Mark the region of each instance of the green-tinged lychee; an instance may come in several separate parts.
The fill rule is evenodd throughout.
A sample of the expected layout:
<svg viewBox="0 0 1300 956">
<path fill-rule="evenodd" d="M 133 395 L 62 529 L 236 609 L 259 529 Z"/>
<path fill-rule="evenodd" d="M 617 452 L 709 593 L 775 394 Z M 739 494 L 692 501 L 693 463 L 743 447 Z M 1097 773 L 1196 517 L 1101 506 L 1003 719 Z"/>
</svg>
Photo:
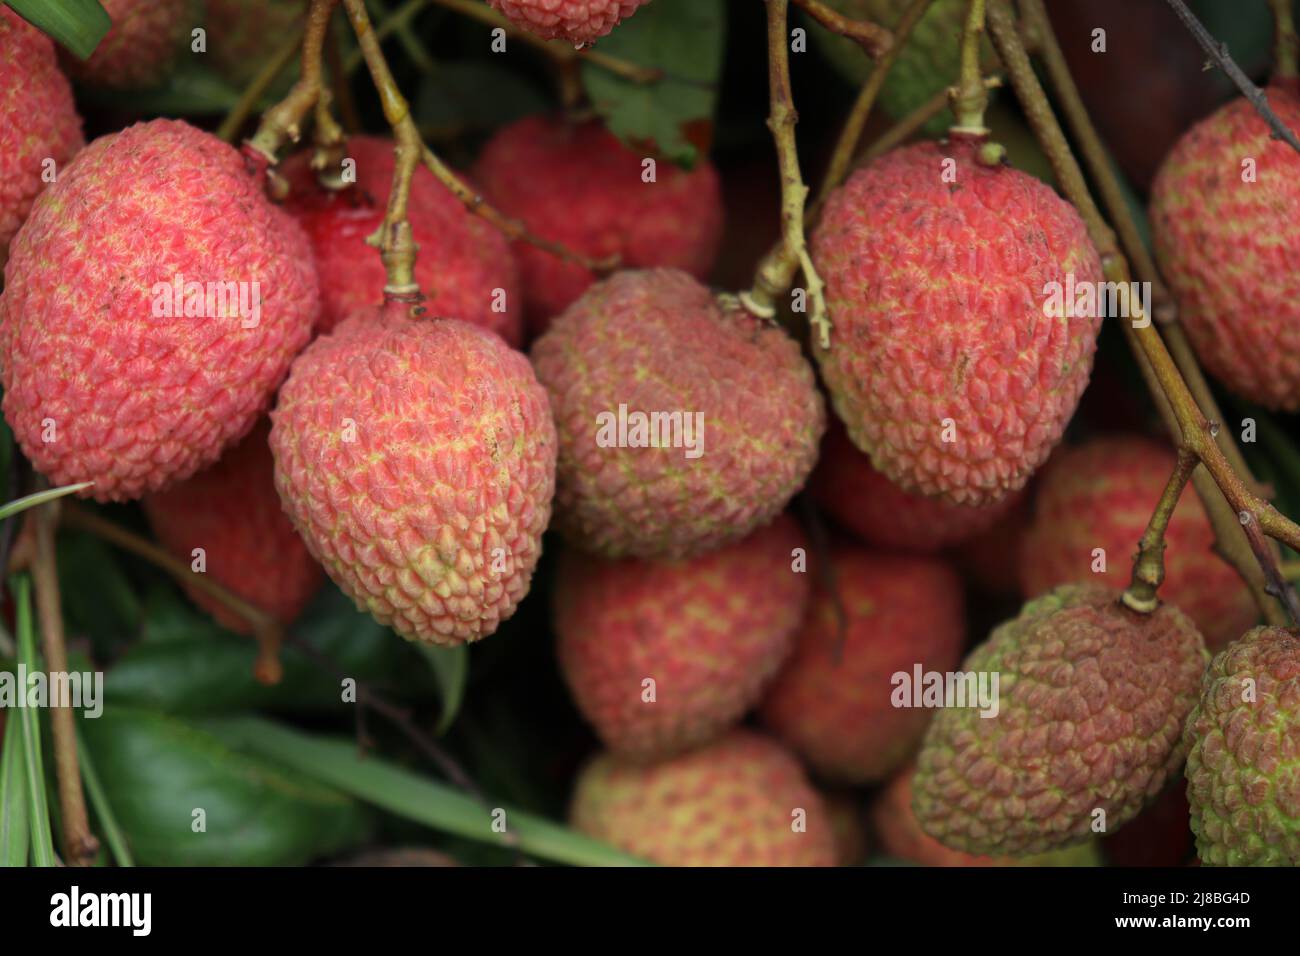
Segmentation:
<svg viewBox="0 0 1300 956">
<path fill-rule="evenodd" d="M 875 467 L 906 491 L 943 496 L 955 504 L 988 505 L 1022 488 L 1062 434 L 1089 379 L 1101 318 L 1096 291 L 1102 278 L 1101 263 L 1078 213 L 1043 183 L 1010 167 L 981 165 L 970 141 L 906 145 L 856 172 L 830 199 L 813 238 L 813 257 L 823 280 L 833 327 L 829 349 L 814 347 L 835 409 L 855 445 L 867 453 Z"/>
<path fill-rule="evenodd" d="M 826 415 L 811 370 L 795 342 L 779 328 L 720 301 L 691 276 L 675 270 L 623 271 L 589 289 L 532 348 L 533 363 L 550 396 L 560 442 L 556 510 L 557 527 L 578 547 L 604 556 L 681 557 L 700 553 L 737 540 L 771 521 L 803 484 L 814 463 Z"/>
<path fill-rule="evenodd" d="M 761 703 L 762 721 L 820 776 L 854 784 L 882 781 L 908 758 L 922 738 L 933 711 L 917 705 L 917 695 L 901 692 L 900 678 L 910 689 L 921 674 L 950 672 L 960 659 L 965 635 L 963 595 L 960 579 L 946 563 L 937 559 L 873 552 L 841 542 L 829 550 L 827 567 L 818 572 L 813 598 L 791 656 Z"/>
<path fill-rule="evenodd" d="M 613 753 L 634 760 L 659 759 L 702 744 L 722 734 L 751 707 L 789 652 L 807 602 L 809 575 L 804 571 L 806 544 L 795 520 L 781 515 L 774 523 L 733 544 L 696 558 L 677 561 L 607 560 L 567 550 L 561 561 L 555 593 L 555 618 L 560 666 L 578 706 Z"/>
<path fill-rule="evenodd" d="M 547 399 L 526 358 L 492 333 L 456 319 L 410 319 L 407 308 L 392 302 L 377 311 L 348 318 L 333 332 L 315 340 L 294 363 L 272 415 L 271 447 L 275 457 L 275 482 L 286 512 L 330 577 L 365 610 L 403 636 L 442 645 L 456 645 L 490 635 L 526 595 L 549 517 L 554 484 L 556 439 Z"/>
<path fill-rule="evenodd" d="M 937 711 L 919 755 L 912 804 L 923 830 L 950 848 L 973 854 L 1026 855 L 1081 843 L 1100 833 L 1114 831 L 1136 816 L 1179 768 L 1187 752 L 1181 729 L 1194 704 L 1207 657 L 1201 637 L 1188 617 L 1168 604 L 1145 616 L 1121 606 L 1114 591 L 1098 585 L 1067 585 L 1026 604 L 1018 617 L 1003 624 L 961 664 L 963 672 L 999 679 L 996 713 L 952 706 Z"/>
<path fill-rule="evenodd" d="M 1300 866 L 1300 631 L 1275 627 L 1257 627 L 1218 653 L 1203 676 L 1199 701 L 1187 721 L 1183 741 L 1189 749 L 1186 771 L 1192 827 L 1200 860 L 1205 864 Z"/>
<path fill-rule="evenodd" d="M 644 765 L 621 761 L 607 753 L 596 758 L 579 774 L 570 809 L 571 822 L 579 831 L 647 860 L 668 866 L 833 866 L 836 862 L 835 838 L 822 799 L 807 781 L 797 761 L 773 741 L 752 732 L 738 729 L 708 746 L 656 764 Z"/>
</svg>

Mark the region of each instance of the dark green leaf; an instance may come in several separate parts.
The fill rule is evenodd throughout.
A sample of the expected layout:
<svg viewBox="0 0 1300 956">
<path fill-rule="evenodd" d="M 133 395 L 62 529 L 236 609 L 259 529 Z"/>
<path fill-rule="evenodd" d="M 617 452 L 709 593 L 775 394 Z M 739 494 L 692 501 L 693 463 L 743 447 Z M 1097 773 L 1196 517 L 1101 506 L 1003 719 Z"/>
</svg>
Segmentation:
<svg viewBox="0 0 1300 956">
<path fill-rule="evenodd" d="M 97 819 L 107 847 L 117 865 L 125 867 L 135 866 L 125 837 L 105 793 L 92 757 L 86 744 L 84 732 L 78 726 L 77 735 L 78 757 L 84 786 Z"/>
<path fill-rule="evenodd" d="M 21 513 L 31 508 L 66 496 L 91 486 L 94 482 L 84 482 L 77 484 L 48 489 L 33 493 L 0 506 L 0 521 Z"/>
<path fill-rule="evenodd" d="M 35 865 L 47 867 L 56 865 L 50 821 L 50 812 L 42 753 L 38 711 L 29 707 L 19 707 L 16 718 L 21 727 L 24 750 L 24 768 L 26 772 L 27 800 L 31 838 L 31 851 Z M 26 576 L 19 576 L 10 583 L 16 606 L 18 664 L 24 666 L 29 674 L 42 668 L 36 649 L 31 603 L 30 582 Z"/>
<path fill-rule="evenodd" d="M 100 539 L 88 533 L 75 531 L 62 531 L 57 540 L 57 554 L 61 596 L 67 630 L 73 636 L 88 636 L 94 640 L 96 649 L 108 650 L 139 635 L 143 610 L 118 555 Z"/>
<path fill-rule="evenodd" d="M 422 79 L 415 98 L 414 117 L 421 130 L 458 133 L 466 130 L 492 129 L 524 116 L 545 111 L 550 107 L 548 99 L 526 77 L 493 62 L 463 61 L 438 65 L 435 73 Z"/>
<path fill-rule="evenodd" d="M 111 26 L 111 20 L 98 0 L 7 0 L 8 4 L 19 14 L 83 60 L 90 56 Z"/>
<path fill-rule="evenodd" d="M 31 833 L 29 820 L 25 760 L 20 722 L 15 711 L 10 711 L 8 717 L 0 749 L 0 867 L 21 867 L 27 864 Z"/>
<path fill-rule="evenodd" d="M 88 86 L 78 91 L 78 98 L 98 104 L 128 107 L 134 112 L 147 115 L 213 115 L 227 113 L 237 102 L 241 93 L 219 75 L 199 56 L 181 56 L 176 69 L 164 84 L 153 89 L 126 92 Z M 264 101 L 260 106 L 269 106 L 269 102 Z"/>
</svg>

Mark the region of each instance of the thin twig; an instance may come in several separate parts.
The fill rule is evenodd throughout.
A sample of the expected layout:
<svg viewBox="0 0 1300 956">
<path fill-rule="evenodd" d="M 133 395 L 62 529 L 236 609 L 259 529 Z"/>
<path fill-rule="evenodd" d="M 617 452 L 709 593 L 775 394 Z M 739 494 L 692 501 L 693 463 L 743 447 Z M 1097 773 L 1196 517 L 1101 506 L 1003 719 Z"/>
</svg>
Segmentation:
<svg viewBox="0 0 1300 956">
<path fill-rule="evenodd" d="M 980 47 L 985 28 L 985 0 L 968 0 L 968 8 L 960 45 L 960 75 L 958 84 L 953 93 L 953 111 L 956 121 L 951 132 L 980 137 L 987 136 L 988 130 L 984 123 L 984 116 L 989 97 L 981 76 Z"/>
<path fill-rule="evenodd" d="M 796 5 L 801 8 L 819 24 L 829 30 L 853 41 L 860 45 L 868 56 L 876 59 L 888 52 L 894 44 L 894 38 L 889 30 L 870 21 L 853 19 L 838 12 L 820 0 L 792 0 Z"/>
<path fill-rule="evenodd" d="M 1300 63 L 1297 58 L 1297 36 L 1291 0 L 1270 0 L 1275 26 L 1274 68 L 1272 75 L 1272 80 L 1294 81 L 1300 78 Z"/>
<path fill-rule="evenodd" d="M 945 89 L 938 92 L 874 140 L 870 144 L 855 160 L 855 167 L 867 163 L 888 152 L 906 141 L 950 105 L 949 91 Z M 1000 88 L 1004 82 L 1001 75 L 985 75 L 983 82 L 989 90 Z"/>
<path fill-rule="evenodd" d="M 216 133 L 217 137 L 226 142 L 233 143 L 247 120 L 267 91 L 293 60 L 301 47 L 304 28 L 300 23 L 292 32 L 286 41 L 261 68 L 224 119 Z"/>
<path fill-rule="evenodd" d="M 1165 533 L 1183 492 L 1198 464 L 1195 454 L 1189 450 L 1179 449 L 1174 469 L 1150 518 L 1139 545 L 1139 551 L 1134 563 L 1130 584 L 1122 596 L 1123 604 L 1144 614 L 1155 610 L 1159 602 L 1157 592 L 1165 577 L 1165 570 L 1163 557 L 1166 546 Z"/>
<path fill-rule="evenodd" d="M 336 0 L 312 0 L 304 28 L 302 60 L 299 78 L 284 99 L 265 113 L 257 131 L 245 146 L 272 164 L 276 162 L 281 150 L 287 142 L 296 142 L 301 138 L 302 124 L 317 102 L 321 90 L 322 56 L 324 41 Z"/>
</svg>

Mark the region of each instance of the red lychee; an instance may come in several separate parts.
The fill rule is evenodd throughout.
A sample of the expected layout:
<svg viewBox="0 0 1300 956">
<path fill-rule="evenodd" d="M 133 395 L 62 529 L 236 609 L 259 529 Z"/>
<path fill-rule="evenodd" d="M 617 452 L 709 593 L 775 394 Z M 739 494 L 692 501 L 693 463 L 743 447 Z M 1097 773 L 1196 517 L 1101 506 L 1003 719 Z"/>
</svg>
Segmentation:
<svg viewBox="0 0 1300 956">
<path fill-rule="evenodd" d="M 1138 545 L 1176 462 L 1175 453 L 1167 445 L 1139 436 L 1106 436 L 1058 452 L 1043 471 L 1032 523 L 1021 544 L 1021 576 L 1023 596 L 1029 598 L 1071 581 L 1093 581 L 1121 590 L 1128 586 Z M 1238 638 L 1257 621 L 1257 609 L 1246 586 L 1234 569 L 1214 553 L 1215 535 L 1195 490 L 1185 490 L 1166 531 L 1165 578 L 1159 594 L 1192 619 L 1212 649 Z M 1100 567 L 1096 548 L 1105 549 L 1104 572 L 1094 570 Z"/>
<path fill-rule="evenodd" d="M 202 549 L 206 575 L 285 625 L 293 622 L 324 579 L 321 570 L 284 513 L 274 485 L 274 464 L 268 443 L 269 423 L 263 421 L 236 447 L 225 453 L 215 465 L 158 493 L 145 496 L 141 503 L 160 543 L 177 558 L 193 567 L 194 549 Z M 200 589 L 186 585 L 189 597 L 224 626 L 239 633 L 250 633 L 249 622 Z"/>
<path fill-rule="evenodd" d="M 555 622 L 559 663 L 577 704 L 612 753 L 633 760 L 659 759 L 705 743 L 721 734 L 751 707 L 789 652 L 808 597 L 808 574 L 796 569 L 796 550 L 807 547 L 795 520 L 781 515 L 773 524 L 736 543 L 695 559 L 658 563 L 639 559 L 605 560 L 567 551 L 561 563 L 555 594 Z"/>
<path fill-rule="evenodd" d="M 11 245 L 0 304 L 0 359 L 3 365 L 4 413 L 32 465 L 56 484 L 96 481 L 86 493 L 102 501 L 134 498 L 196 473 L 246 433 L 265 410 L 292 359 L 308 340 L 320 301 L 308 243 L 297 223 L 265 198 L 261 179 L 249 173 L 238 152 L 209 134 L 178 121 L 156 119 L 98 139 L 86 147 L 39 198 Z"/>
<path fill-rule="evenodd" d="M 271 418 L 276 485 L 286 512 L 330 577 L 364 609 L 405 637 L 443 645 L 460 644 L 490 635 L 526 595 L 548 521 L 554 485 L 556 440 L 546 395 L 525 358 L 492 333 L 456 319 L 414 320 L 400 304 L 390 303 L 374 314 L 355 316 L 315 342 L 295 361 Z"/>
<path fill-rule="evenodd" d="M 495 331 L 514 347 L 522 344 L 524 310 L 515 260 L 509 243 L 499 230 L 471 212 L 423 166 L 418 167 L 412 183 L 407 214 L 419 249 L 414 272 L 430 315 L 458 319 Z M 356 182 L 337 192 L 320 187 L 309 165 L 309 153 L 296 154 L 282 167 L 293 188 L 286 208 L 301 222 L 311 241 L 320 278 L 322 307 L 319 329 L 328 332 L 344 318 L 381 304 L 386 277 L 382 260 L 365 240 L 380 227 L 388 201 L 395 161 L 392 140 L 359 135 L 346 142 L 345 157 L 355 163 Z"/>
<path fill-rule="evenodd" d="M 490 4 L 519 26 L 545 39 L 564 39 L 578 46 L 584 46 L 607 34 L 622 20 L 628 17 L 650 0 L 489 0 Z"/>
<path fill-rule="evenodd" d="M 572 124 L 557 118 L 533 116 L 504 128 L 487 144 L 474 169 L 475 178 L 489 200 L 503 212 L 523 221 L 534 234 L 596 259 L 617 255 L 622 266 L 630 269 L 677 268 L 704 280 L 713 266 L 722 232 L 723 212 L 718 174 L 706 159 L 689 173 L 666 162 L 654 162 L 654 181 L 647 181 L 647 158 L 625 146 L 599 123 Z M 522 241 L 514 245 L 521 268 L 530 329 L 539 334 L 595 281 L 592 271 Z"/>
<path fill-rule="evenodd" d="M 793 653 L 761 703 L 762 721 L 820 776 L 856 785 L 884 779 L 905 761 L 919 743 L 932 712 L 914 705 L 910 690 L 899 705 L 899 674 L 911 685 L 918 667 L 922 674 L 950 672 L 960 660 L 965 634 L 961 580 L 947 564 L 936 559 L 872 552 L 840 542 L 826 556 L 835 589 L 833 594 L 820 575 Z M 838 614 L 841 608 L 846 618 L 842 630 Z"/>
<path fill-rule="evenodd" d="M 1010 167 L 981 165 L 971 142 L 906 145 L 856 172 L 830 199 L 812 241 L 814 261 L 824 281 L 832 325 L 830 349 L 815 348 L 835 409 L 855 443 L 886 476 L 908 491 L 942 496 L 957 504 L 988 505 L 1021 488 L 1060 438 L 1088 381 L 1101 317 L 1068 291 L 1093 290 L 1102 279 L 1101 264 L 1080 215 L 1042 182 Z"/>
<path fill-rule="evenodd" d="M 0 6 L 0 271 L 5 267 L 9 243 L 30 210 L 32 202 L 47 183 L 46 175 L 57 175 L 66 161 L 85 145 L 69 82 L 59 70 L 52 41 L 5 6 Z"/>
<path fill-rule="evenodd" d="M 537 375 L 550 395 L 560 441 L 556 523 L 571 541 L 585 550 L 610 557 L 681 557 L 700 553 L 741 538 L 772 520 L 803 484 L 813 465 L 825 415 L 812 371 L 795 342 L 777 327 L 718 301 L 705 287 L 680 270 L 621 272 L 588 290 L 535 345 L 532 353 Z"/>
<path fill-rule="evenodd" d="M 1179 140 L 1157 173 L 1151 195 L 1151 234 L 1161 270 L 1178 302 L 1180 318 L 1206 370 L 1236 393 L 1271 409 L 1300 410 L 1300 280 L 1293 265 L 1300 254 L 1300 157 L 1287 143 L 1273 137 L 1267 123 L 1246 100 L 1238 98 L 1196 125 Z M 1300 99 L 1287 89 L 1271 87 L 1267 101 L 1286 127 L 1300 130 Z"/>
<path fill-rule="evenodd" d="M 98 0 L 112 21 L 112 26 L 88 59 L 83 61 L 65 52 L 63 61 L 69 72 L 79 83 L 113 89 L 140 89 L 159 85 L 172 71 L 183 38 L 191 24 L 189 0 Z"/>
</svg>

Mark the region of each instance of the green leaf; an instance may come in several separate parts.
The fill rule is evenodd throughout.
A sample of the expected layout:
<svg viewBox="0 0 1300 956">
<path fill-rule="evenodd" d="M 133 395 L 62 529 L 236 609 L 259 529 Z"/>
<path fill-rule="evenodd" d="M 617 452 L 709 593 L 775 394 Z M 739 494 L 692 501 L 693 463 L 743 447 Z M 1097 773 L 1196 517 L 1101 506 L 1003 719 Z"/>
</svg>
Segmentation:
<svg viewBox="0 0 1300 956">
<path fill-rule="evenodd" d="M 225 80 L 198 56 L 181 56 L 178 61 L 177 67 L 164 84 L 152 89 L 126 92 L 91 86 L 78 89 L 78 101 L 84 100 L 97 105 L 129 107 L 132 112 L 147 115 L 213 115 L 227 113 L 239 100 L 242 93 Z M 259 109 L 271 105 L 269 95 L 259 105 Z"/>
<path fill-rule="evenodd" d="M 688 135 L 689 131 L 711 128 L 723 58 L 725 15 L 723 0 L 655 0 L 597 44 L 601 52 L 644 67 L 663 70 L 664 78 L 648 85 L 623 78 L 585 60 L 580 73 L 589 98 L 610 129 L 625 142 L 637 147 L 649 140 L 666 157 L 689 168 L 698 160 L 698 151 Z"/>
<path fill-rule="evenodd" d="M 413 116 L 420 129 L 432 132 L 493 129 L 528 115 L 547 111 L 551 107 L 548 98 L 527 78 L 493 61 L 460 61 L 439 64 L 433 74 L 423 77 L 416 92 Z"/>
<path fill-rule="evenodd" d="M 291 866 L 338 853 L 361 842 L 368 833 L 368 818 L 362 806 L 334 789 L 248 754 L 237 753 L 209 732 L 173 717 L 134 708 L 108 707 L 99 719 L 82 721 L 87 746 L 135 859 L 142 865 Z M 195 832 L 196 819 L 202 819 L 206 830 Z"/>
<path fill-rule="evenodd" d="M 450 786 L 420 776 L 373 755 L 359 755 L 354 741 L 310 736 L 269 721 L 252 717 L 207 721 L 204 726 L 235 749 L 256 754 L 302 772 L 394 814 L 444 832 L 500 846 L 503 835 L 493 830 L 493 809 L 503 810 L 507 829 L 515 835 L 522 850 L 542 858 L 575 865 L 608 866 L 645 864 L 608 846 L 548 820 L 508 807 L 488 808 Z"/>
<path fill-rule="evenodd" d="M 24 749 L 24 768 L 26 772 L 27 799 L 31 836 L 31 849 L 35 866 L 50 867 L 56 865 L 50 819 L 37 710 L 29 707 L 20 707 L 16 714 L 20 724 Z M 30 580 L 25 576 L 19 576 L 10 583 L 16 606 L 18 664 L 25 666 L 28 673 L 41 670 L 41 663 L 36 651 L 31 605 Z"/>
<path fill-rule="evenodd" d="M 123 642 L 135 639 L 140 633 L 143 611 L 141 603 L 118 555 L 101 539 L 89 533 L 63 529 L 57 539 L 57 562 L 65 622 L 69 633 L 92 637 L 97 654 L 112 655 Z"/>
<path fill-rule="evenodd" d="M 31 833 L 28 815 L 28 799 L 26 789 L 25 757 L 19 719 L 11 712 L 6 722 L 3 743 L 0 747 L 0 867 L 23 867 L 27 864 Z"/>
<path fill-rule="evenodd" d="M 124 834 L 113 811 L 94 765 L 94 761 L 86 745 L 84 733 L 79 725 L 77 732 L 78 757 L 84 785 L 109 850 L 118 866 L 133 867 L 134 863 Z"/>
<path fill-rule="evenodd" d="M 468 675 L 469 650 L 467 645 L 447 648 L 421 644 L 418 648 L 431 667 L 437 683 L 442 707 L 441 716 L 436 731 L 440 735 L 444 734 L 453 723 L 462 703 Z"/>
<path fill-rule="evenodd" d="M 111 19 L 98 0 L 7 0 L 8 5 L 24 18 L 83 60 L 90 56 L 111 26 Z"/>
<path fill-rule="evenodd" d="M 83 482 L 77 484 L 53 488 L 31 494 L 8 503 L 0 507 L 0 521 L 23 512 L 31 508 L 82 490 L 91 486 L 94 482 Z"/>
</svg>

